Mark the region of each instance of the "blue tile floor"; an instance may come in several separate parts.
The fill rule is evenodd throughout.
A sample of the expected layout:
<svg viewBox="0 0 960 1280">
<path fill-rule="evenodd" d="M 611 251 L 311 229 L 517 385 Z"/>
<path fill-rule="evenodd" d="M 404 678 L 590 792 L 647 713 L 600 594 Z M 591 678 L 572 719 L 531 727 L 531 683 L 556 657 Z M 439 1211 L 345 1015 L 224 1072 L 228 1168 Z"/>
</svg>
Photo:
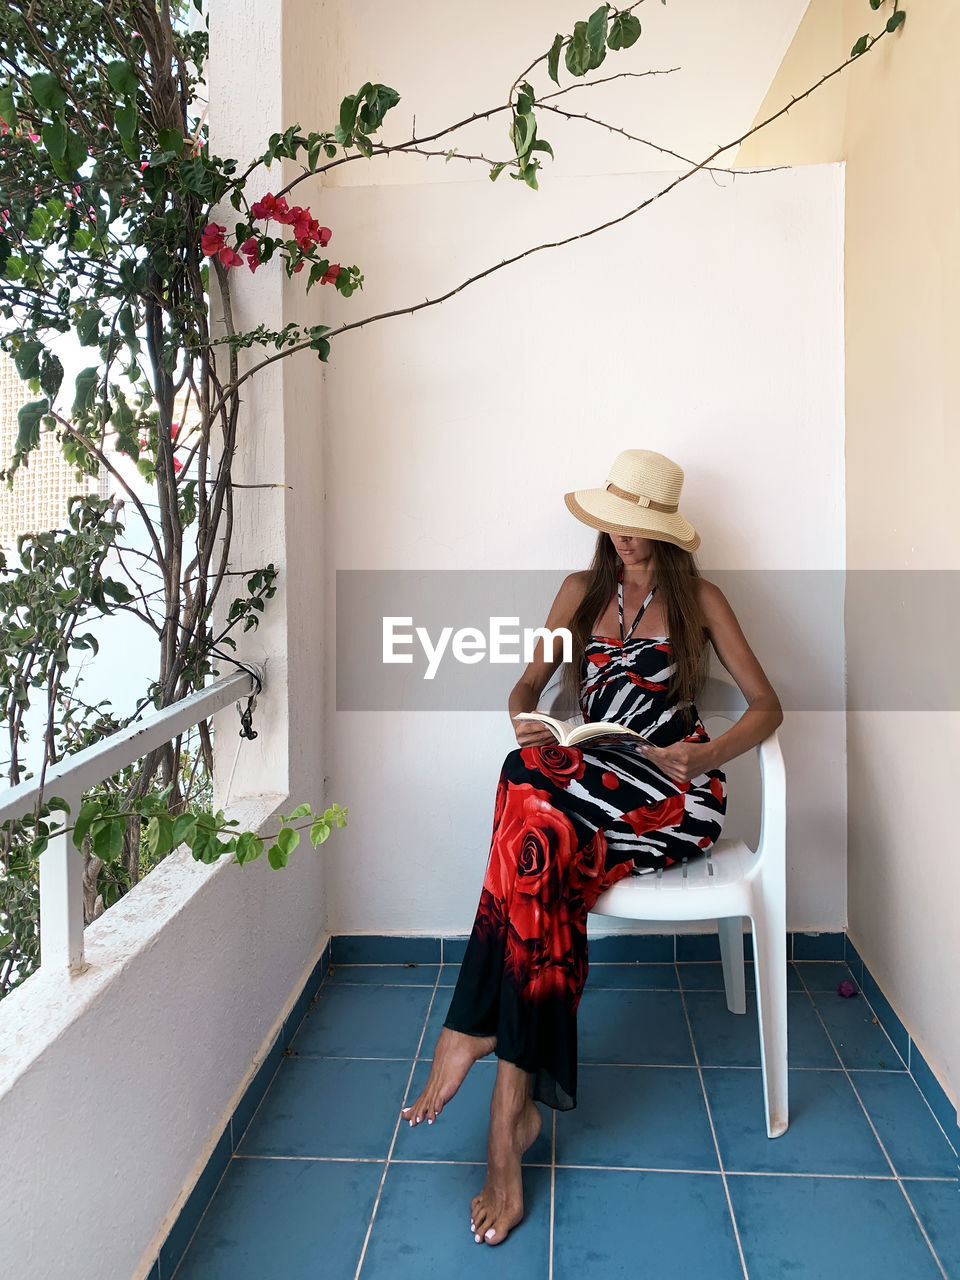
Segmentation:
<svg viewBox="0 0 960 1280">
<path fill-rule="evenodd" d="M 956 1153 L 862 994 L 844 1000 L 836 984 L 854 976 L 843 962 L 792 963 L 789 970 L 790 1128 L 780 1139 L 766 1138 L 755 1005 L 749 972 L 747 1016 L 727 1011 L 719 963 L 594 964 L 581 1002 L 579 1028 L 581 1066 L 578 1108 L 565 1114 L 544 1113 L 544 1129 L 525 1159 L 526 1218 L 500 1248 L 477 1244 L 469 1230 L 469 1201 L 483 1183 L 488 1102 L 497 1062 L 482 1059 L 434 1126 L 400 1124 L 400 1106 L 421 1087 L 456 976 L 456 965 L 340 965 L 328 974 L 240 1141 L 175 1274 L 177 1280 L 440 1280 L 521 1274 L 529 1280 L 605 1280 L 642 1275 L 694 1274 L 714 1280 L 768 1280 L 787 1275 L 803 1280 L 960 1279 L 960 1186 Z"/>
</svg>

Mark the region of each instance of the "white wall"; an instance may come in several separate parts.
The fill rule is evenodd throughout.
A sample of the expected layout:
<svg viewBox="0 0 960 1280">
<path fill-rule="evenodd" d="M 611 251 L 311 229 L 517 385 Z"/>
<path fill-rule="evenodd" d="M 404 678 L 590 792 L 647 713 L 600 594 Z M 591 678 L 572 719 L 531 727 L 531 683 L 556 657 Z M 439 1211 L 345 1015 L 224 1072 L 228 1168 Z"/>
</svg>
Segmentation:
<svg viewBox="0 0 960 1280">
<path fill-rule="evenodd" d="M 4 1275 L 28 1275 L 50 1280 L 97 1280 L 143 1276 L 319 955 L 324 940 L 315 927 L 312 866 L 304 859 L 280 878 L 261 862 L 242 869 L 225 862 L 205 868 L 184 851 L 173 855 L 86 930 L 88 970 L 76 978 L 44 967 L 3 1001 L 0 1064 L 0 1147 L 18 1168 L 0 1204 L 0 1269 Z M 263 804 L 259 815 L 248 810 L 246 820 L 256 822 L 271 806 Z"/>
<path fill-rule="evenodd" d="M 956 687 L 955 573 L 960 566 L 960 517 L 956 500 L 960 439 L 956 426 L 960 404 L 960 315 L 955 304 L 960 278 L 957 210 L 960 198 L 954 70 L 960 45 L 960 11 L 948 0 L 925 0 L 909 7 L 909 22 L 851 68 L 814 110 L 812 102 L 791 110 L 767 137 L 744 151 L 743 164 L 798 163 L 843 157 L 846 171 L 845 274 L 847 557 L 855 594 L 847 613 L 846 639 L 852 705 L 849 720 L 849 935 L 949 1097 L 960 1105 L 960 1004 L 952 975 L 960 964 L 956 904 L 960 895 L 960 864 L 945 826 L 943 801 L 956 791 L 960 718 L 952 692 Z M 882 29 L 883 11 L 869 18 L 859 0 L 813 0 L 763 104 L 763 113 L 780 108 L 816 69 L 839 64 L 862 31 Z M 886 610 L 883 643 L 878 642 L 876 623 L 856 603 L 869 576 L 885 580 L 895 608 Z M 921 644 L 923 684 L 935 694 L 930 700 L 915 695 L 912 655 Z M 924 571 L 945 571 L 935 591 L 923 592 Z M 858 702 L 857 693 L 891 689 L 887 697 Z M 910 571 L 910 585 L 876 570 Z"/>
<path fill-rule="evenodd" d="M 843 565 L 841 290 L 842 171 L 835 165 L 805 170 L 691 180 L 663 202 L 620 227 L 560 251 L 541 253 L 477 285 L 439 308 L 353 332 L 336 344 L 325 379 L 326 583 L 331 610 L 334 570 L 352 568 L 544 568 L 563 573 L 586 563 L 594 538 L 562 506 L 563 491 L 604 480 L 609 463 L 622 447 L 649 447 L 673 455 L 687 470 L 683 506 L 704 536 L 699 559 L 705 569 L 840 569 Z M 470 928 L 489 845 L 494 783 L 513 740 L 505 713 L 460 713 L 331 713 L 333 792 L 351 807 L 351 825 L 330 859 L 328 884 L 333 932 L 458 932 Z M 360 262 L 368 278 L 362 296 L 329 302 L 326 322 L 377 313 L 441 291 L 512 252 L 590 226 L 641 201 L 666 175 L 636 172 L 544 179 L 541 193 L 483 178 L 345 186 L 323 192 L 323 221 L 334 228 L 340 260 Z M 845 920 L 844 726 L 840 709 L 833 713 L 791 710 L 782 731 L 790 779 L 789 923 L 792 928 L 843 928 Z M 842 616 L 838 607 L 818 621 L 819 660 L 836 670 L 842 662 Z M 776 684 L 778 654 L 770 650 L 762 623 L 748 635 Z M 518 668 L 504 668 L 504 703 Z M 326 682 L 333 688 L 337 668 L 328 660 Z"/>
</svg>

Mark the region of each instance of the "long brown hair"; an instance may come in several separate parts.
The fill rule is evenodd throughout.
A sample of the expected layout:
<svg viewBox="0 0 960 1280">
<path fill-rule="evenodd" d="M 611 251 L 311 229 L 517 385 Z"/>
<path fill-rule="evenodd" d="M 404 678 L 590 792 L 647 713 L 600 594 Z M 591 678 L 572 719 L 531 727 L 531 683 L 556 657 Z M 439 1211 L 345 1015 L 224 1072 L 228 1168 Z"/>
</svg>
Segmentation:
<svg viewBox="0 0 960 1280">
<path fill-rule="evenodd" d="M 707 671 L 707 635 L 698 599 L 697 584 L 700 574 L 692 554 L 670 543 L 653 539 L 652 552 L 654 580 L 665 609 L 674 665 L 667 692 L 669 702 L 694 702 L 702 687 Z M 585 648 L 595 620 L 602 614 L 616 591 L 620 562 L 610 536 L 601 531 L 597 538 L 585 594 L 571 622 L 572 661 L 564 666 L 562 679 L 564 691 L 576 702 Z"/>
</svg>

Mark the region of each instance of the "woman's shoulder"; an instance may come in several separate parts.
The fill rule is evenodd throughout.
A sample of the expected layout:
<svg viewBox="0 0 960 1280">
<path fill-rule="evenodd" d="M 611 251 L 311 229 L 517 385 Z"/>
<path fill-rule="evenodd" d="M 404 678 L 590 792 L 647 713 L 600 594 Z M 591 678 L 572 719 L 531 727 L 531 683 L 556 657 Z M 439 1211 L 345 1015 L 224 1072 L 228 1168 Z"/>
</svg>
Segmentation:
<svg viewBox="0 0 960 1280">
<path fill-rule="evenodd" d="M 588 587 L 590 577 L 589 570 L 573 571 L 565 577 L 558 592 L 557 600 L 566 606 L 571 608 L 571 612 L 575 612 L 577 608 L 584 598 Z"/>
<path fill-rule="evenodd" d="M 732 613 L 732 609 L 723 592 L 716 584 L 701 576 L 697 581 L 697 600 L 704 617 L 708 630 L 713 622 L 729 617 Z"/>
</svg>

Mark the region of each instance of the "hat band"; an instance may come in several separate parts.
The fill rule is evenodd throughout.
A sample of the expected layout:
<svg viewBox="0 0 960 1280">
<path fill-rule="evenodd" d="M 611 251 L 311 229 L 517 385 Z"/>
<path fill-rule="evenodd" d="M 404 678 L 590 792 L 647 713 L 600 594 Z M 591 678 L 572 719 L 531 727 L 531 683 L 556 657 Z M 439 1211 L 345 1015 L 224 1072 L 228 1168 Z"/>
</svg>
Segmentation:
<svg viewBox="0 0 960 1280">
<path fill-rule="evenodd" d="M 641 506 L 665 513 L 677 513 L 679 504 L 670 505 L 656 501 L 644 495 L 638 495 L 623 489 L 612 483 L 607 483 L 605 489 L 615 496 L 632 502 Z"/>
</svg>

